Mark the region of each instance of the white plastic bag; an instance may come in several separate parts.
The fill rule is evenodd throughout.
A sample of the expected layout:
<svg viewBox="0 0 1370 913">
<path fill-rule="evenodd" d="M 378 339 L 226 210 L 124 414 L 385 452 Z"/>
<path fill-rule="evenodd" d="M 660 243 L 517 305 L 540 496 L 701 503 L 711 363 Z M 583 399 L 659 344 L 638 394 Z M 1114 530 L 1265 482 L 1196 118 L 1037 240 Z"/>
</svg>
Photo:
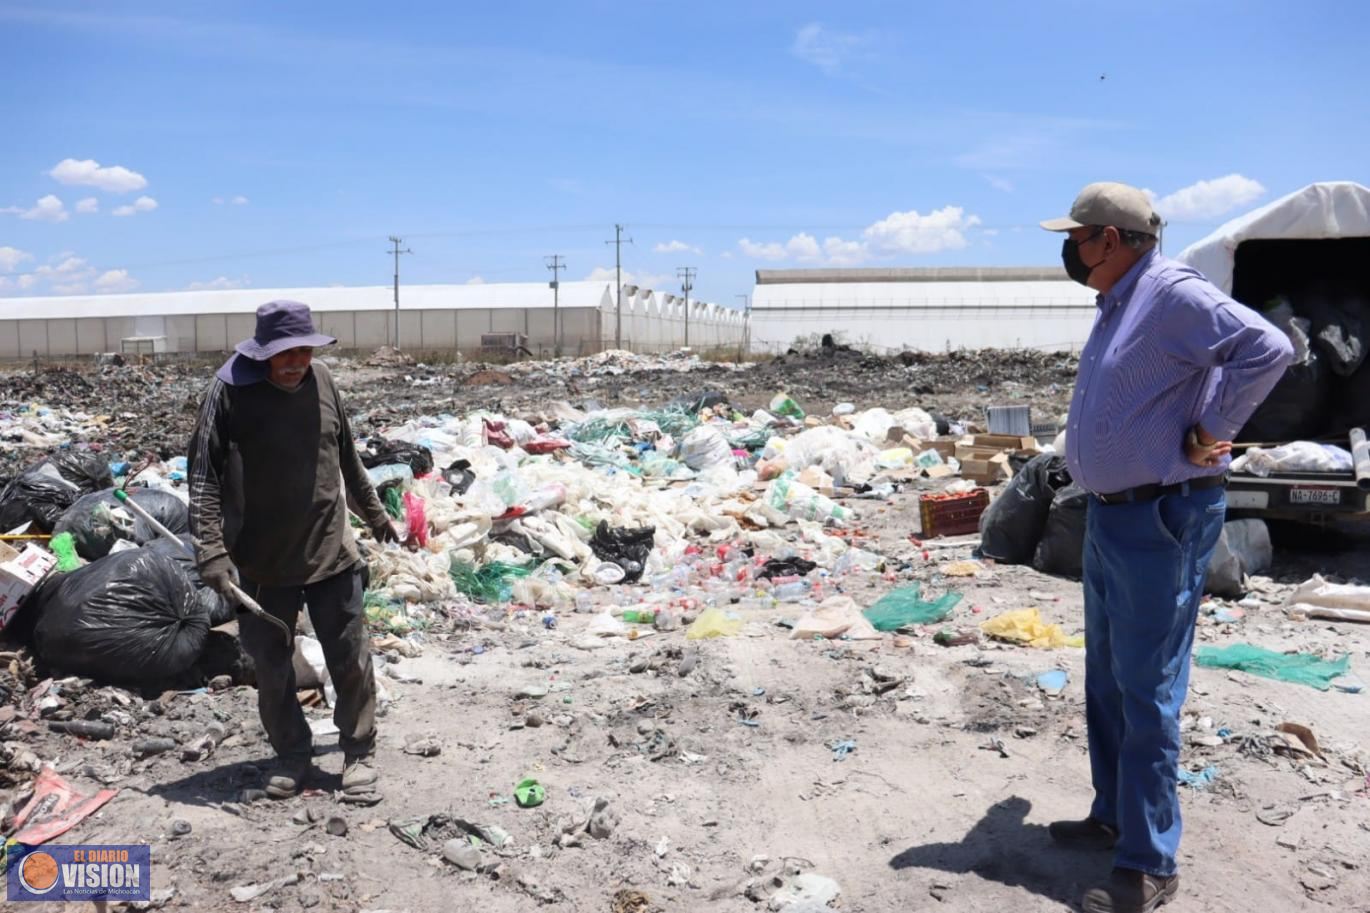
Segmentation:
<svg viewBox="0 0 1370 913">
<path fill-rule="evenodd" d="M 690 468 L 697 471 L 725 465 L 731 466 L 734 462 L 731 447 L 721 431 L 709 425 L 701 425 L 688 433 L 680 444 L 680 459 Z"/>
<path fill-rule="evenodd" d="M 1247 472 L 1260 477 L 1268 477 L 1271 473 L 1286 472 L 1320 472 L 1325 473 L 1350 472 L 1353 467 L 1352 455 L 1344 448 L 1306 441 L 1296 441 L 1270 449 L 1251 447 L 1244 454 L 1233 461 L 1231 468 L 1233 472 Z"/>
</svg>

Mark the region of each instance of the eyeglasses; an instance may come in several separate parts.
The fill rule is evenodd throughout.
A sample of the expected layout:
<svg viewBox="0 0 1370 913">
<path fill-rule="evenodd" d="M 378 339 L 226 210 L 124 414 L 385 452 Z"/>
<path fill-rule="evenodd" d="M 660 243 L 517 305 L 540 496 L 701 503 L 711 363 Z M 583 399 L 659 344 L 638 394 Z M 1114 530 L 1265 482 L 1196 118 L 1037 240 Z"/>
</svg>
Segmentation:
<svg viewBox="0 0 1370 913">
<path fill-rule="evenodd" d="M 1094 232 L 1085 238 L 1076 242 L 1078 246 L 1082 246 L 1088 243 L 1104 234 L 1106 230 L 1106 227 L 1097 227 Z"/>
</svg>

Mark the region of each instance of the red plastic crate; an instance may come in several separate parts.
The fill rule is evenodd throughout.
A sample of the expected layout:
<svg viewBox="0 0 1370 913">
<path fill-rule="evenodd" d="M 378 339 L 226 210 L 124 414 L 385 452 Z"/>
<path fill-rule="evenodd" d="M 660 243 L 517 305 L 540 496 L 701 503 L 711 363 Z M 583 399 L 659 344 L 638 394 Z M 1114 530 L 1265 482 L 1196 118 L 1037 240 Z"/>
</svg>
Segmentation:
<svg viewBox="0 0 1370 913">
<path fill-rule="evenodd" d="M 923 539 L 968 534 L 978 531 L 980 517 L 989 504 L 989 492 L 982 487 L 964 494 L 948 496 L 924 493 L 920 497 L 919 504 Z"/>
</svg>

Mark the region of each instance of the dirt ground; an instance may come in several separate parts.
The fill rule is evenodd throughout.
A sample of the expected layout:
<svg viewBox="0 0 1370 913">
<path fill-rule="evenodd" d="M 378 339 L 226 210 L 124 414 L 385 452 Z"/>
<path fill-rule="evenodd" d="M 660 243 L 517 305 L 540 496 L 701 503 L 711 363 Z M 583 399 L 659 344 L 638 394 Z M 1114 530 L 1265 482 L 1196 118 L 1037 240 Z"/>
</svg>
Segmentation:
<svg viewBox="0 0 1370 913">
<path fill-rule="evenodd" d="M 797 641 L 778 623 L 801 613 L 786 604 L 750 612 L 739 636 L 696 641 L 646 628 L 638 639 L 586 637 L 590 614 L 563 613 L 549 629 L 538 611 L 432 626 L 417 656 L 379 653 L 390 701 L 379 723 L 383 802 L 367 809 L 337 802 L 342 758 L 330 735 L 317 737 L 315 790 L 276 803 L 248 794 L 271 759 L 250 686 L 143 697 L 73 681 L 64 694 L 74 709 L 120 706 L 131 720 L 112 741 L 84 741 L 7 721 L 1 800 L 24 793 L 17 744 L 82 788 L 117 787 L 117 797 L 60 842 L 152 844 L 154 906 L 170 910 L 525 911 L 547 906 L 578 911 L 759 911 L 779 907 L 790 873 L 817 873 L 841 886 L 830 908 L 857 913 L 1074 909 L 1082 889 L 1108 874 L 1109 855 L 1062 852 L 1050 844 L 1046 823 L 1085 814 L 1091 797 L 1085 739 L 1082 648 L 1045 650 L 988 641 L 948 648 L 933 643 L 934 627 L 872 641 Z M 1365 694 L 1330 691 L 1196 666 L 1185 718 L 1184 769 L 1218 768 L 1211 785 L 1181 788 L 1186 826 L 1178 911 L 1310 910 L 1370 911 L 1370 789 Z M 951 420 L 976 419 L 986 403 L 1027 402 L 1044 421 L 1063 410 L 1075 367 L 1069 359 L 1025 353 L 988 366 L 981 358 L 917 365 L 842 353 L 739 368 L 609 373 L 493 368 L 341 365 L 335 369 L 364 430 L 380 430 L 413 415 L 484 408 L 512 415 L 536 413 L 553 401 L 655 404 L 717 388 L 737 406 L 759 408 L 784 389 L 817 415 L 839 402 L 928 409 Z M 916 495 L 924 480 L 883 501 L 852 500 L 865 547 L 886 557 L 886 570 L 849 576 L 840 587 L 862 605 L 911 580 L 965 594 L 945 627 L 971 628 L 1001 612 L 1033 606 L 1071 635 L 1083 631 L 1081 586 L 1028 568 L 987 565 L 971 578 L 944 575 L 970 556 L 974 537 L 919 545 Z M 1274 579 L 1258 578 L 1239 621 L 1219 623 L 1214 600 L 1202 613 L 1197 643 L 1348 653 L 1354 673 L 1370 668 L 1370 638 L 1355 624 L 1288 621 L 1283 598 L 1311 569 L 1344 580 L 1362 571 L 1364 549 L 1323 543 L 1317 552 L 1282 551 Z M 127 367 L 66 384 L 96 412 L 102 397 L 145 396 L 104 429 L 113 451 L 179 446 L 209 367 L 143 370 L 144 388 Z M 513 840 L 501 848 L 481 847 L 479 872 L 464 871 L 440 857 L 443 842 L 462 831 L 447 819 L 434 820 L 427 851 L 402 843 L 388 825 L 434 814 L 504 829 Z M 130 743 L 151 734 L 191 741 L 216 719 L 230 734 L 208 760 L 184 762 L 173 752 L 136 761 Z M 1316 734 L 1322 756 L 1270 751 L 1275 726 L 1301 722 Z M 512 801 L 514 785 L 527 776 L 545 785 L 546 803 L 524 810 Z M 32 376 L 0 381 L 6 402 L 34 399 L 44 391 Z M 16 652 L 1 703 L 22 708 L 24 653 Z M 1069 673 L 1060 695 L 1043 693 L 1036 676 L 1056 668 Z M 584 827 L 599 799 L 607 800 L 608 830 Z M 425 737 L 441 746 L 434 757 L 406 753 Z M 328 710 L 311 708 L 311 724 L 326 731 Z M 807 913 L 827 907 L 802 900 L 783 909 Z M 24 457 L 9 443 L 8 467 Z"/>
</svg>

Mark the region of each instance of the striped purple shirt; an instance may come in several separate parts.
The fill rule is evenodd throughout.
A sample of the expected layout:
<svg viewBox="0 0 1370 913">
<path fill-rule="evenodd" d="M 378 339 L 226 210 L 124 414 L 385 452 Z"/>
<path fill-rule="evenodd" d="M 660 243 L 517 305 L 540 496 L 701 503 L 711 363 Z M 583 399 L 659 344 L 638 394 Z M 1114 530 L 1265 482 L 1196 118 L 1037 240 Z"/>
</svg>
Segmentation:
<svg viewBox="0 0 1370 913">
<path fill-rule="evenodd" d="M 1094 493 L 1114 493 L 1145 484 L 1172 484 L 1214 472 L 1190 463 L 1183 450 L 1186 433 L 1195 423 L 1220 440 L 1231 440 L 1280 378 L 1294 354 L 1288 336 L 1250 309 L 1230 298 L 1193 269 L 1152 252 L 1147 253 L 1107 294 L 1100 295 L 1095 323 L 1082 354 L 1066 432 L 1066 459 L 1075 482 Z"/>
</svg>

